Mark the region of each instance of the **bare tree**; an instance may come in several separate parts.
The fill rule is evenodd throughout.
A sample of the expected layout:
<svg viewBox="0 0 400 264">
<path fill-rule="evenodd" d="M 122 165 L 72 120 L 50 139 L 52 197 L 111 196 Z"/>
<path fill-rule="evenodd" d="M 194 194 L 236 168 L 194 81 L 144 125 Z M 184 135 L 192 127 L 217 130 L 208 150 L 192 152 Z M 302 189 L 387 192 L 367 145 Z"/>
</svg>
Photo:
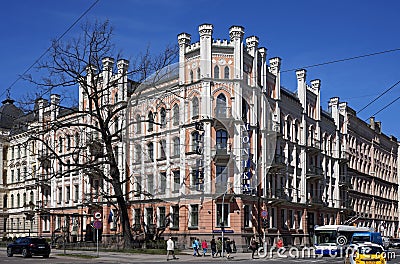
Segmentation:
<svg viewBox="0 0 400 264">
<path fill-rule="evenodd" d="M 31 130 L 35 132 L 31 137 L 37 144 L 40 153 L 39 157 L 44 175 L 43 181 L 47 181 L 55 177 L 80 173 L 89 181 L 91 188 L 97 190 L 84 194 L 87 202 L 92 203 L 100 197 L 115 206 L 118 211 L 125 246 L 131 245 L 133 240 L 130 221 L 128 213 L 128 202 L 130 191 L 130 182 L 129 173 L 125 166 L 124 158 L 125 154 L 123 141 L 126 125 L 124 121 L 129 96 L 141 82 L 153 73 L 174 61 L 177 55 L 177 46 L 168 46 L 159 56 L 152 56 L 148 50 L 140 54 L 132 61 L 129 68 L 127 60 L 122 60 L 120 54 L 116 53 L 112 40 L 112 29 L 108 21 L 85 24 L 82 28 L 82 35 L 65 43 L 54 42 L 51 49 L 49 58 L 41 62 L 38 69 L 45 73 L 39 81 L 29 76 L 26 78 L 40 88 L 35 97 L 53 94 L 54 98 L 48 103 L 42 100 L 37 100 L 35 111 L 38 116 L 36 124 Z M 79 98 L 74 98 L 75 105 L 67 108 L 61 106 L 60 101 L 71 101 L 71 94 L 76 94 L 76 89 L 79 89 Z M 50 109 L 48 118 L 44 109 Z M 97 185 L 92 184 L 94 180 L 99 180 Z M 54 96 L 54 93 L 59 93 L 61 97 Z M 112 57 L 116 58 L 116 66 Z"/>
</svg>

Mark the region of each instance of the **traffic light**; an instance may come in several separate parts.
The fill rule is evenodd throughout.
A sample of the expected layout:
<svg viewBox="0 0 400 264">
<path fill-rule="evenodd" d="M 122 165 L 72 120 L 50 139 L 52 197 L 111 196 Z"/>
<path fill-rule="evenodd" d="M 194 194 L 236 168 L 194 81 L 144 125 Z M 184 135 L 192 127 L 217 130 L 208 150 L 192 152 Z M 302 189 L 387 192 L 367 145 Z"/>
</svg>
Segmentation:
<svg viewBox="0 0 400 264">
<path fill-rule="evenodd" d="M 223 232 L 224 229 L 224 224 L 223 220 L 220 224 L 220 227 Z"/>
</svg>

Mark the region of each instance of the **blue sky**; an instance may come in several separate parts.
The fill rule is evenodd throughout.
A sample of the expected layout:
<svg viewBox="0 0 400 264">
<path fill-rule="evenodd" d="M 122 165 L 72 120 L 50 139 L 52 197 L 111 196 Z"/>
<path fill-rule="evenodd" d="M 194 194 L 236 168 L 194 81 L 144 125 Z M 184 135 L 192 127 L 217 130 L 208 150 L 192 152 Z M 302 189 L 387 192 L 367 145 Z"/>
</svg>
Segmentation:
<svg viewBox="0 0 400 264">
<path fill-rule="evenodd" d="M 198 24 L 209 23 L 214 25 L 214 38 L 227 39 L 230 25 L 241 25 L 245 27 L 246 36 L 257 35 L 260 40 L 260 45 L 268 48 L 268 57 L 281 57 L 283 71 L 320 63 L 392 49 L 400 48 L 399 19 L 400 2 L 395 0 L 380 1 L 362 0 L 347 0 L 326 1 L 322 0 L 238 1 L 203 0 L 189 1 L 177 0 L 173 1 L 151 0 L 146 1 L 126 0 L 117 1 L 107 0 L 100 0 L 84 19 L 109 19 L 115 30 L 114 42 L 128 59 L 133 58 L 148 46 L 155 52 L 162 50 L 167 44 L 176 43 L 177 33 L 186 32 L 192 34 L 192 41 L 198 41 Z M 0 11 L 0 31 L 2 35 L 0 43 L 1 56 L 3 61 L 0 65 L 0 100 L 5 98 L 5 90 L 49 47 L 51 40 L 59 37 L 95 0 L 71 0 L 65 1 L 43 0 L 14 0 L 3 2 Z M 307 80 L 321 79 L 321 97 L 324 110 L 330 97 L 338 96 L 343 101 L 347 101 L 351 107 L 357 111 L 382 92 L 400 80 L 400 51 L 307 69 Z M 400 137 L 400 127 L 395 123 L 400 104 L 400 100 L 376 116 L 377 121 L 383 121 L 383 132 Z M 400 84 L 358 115 L 365 120 L 394 99 L 400 96 Z M 19 80 L 11 89 L 11 97 L 18 100 L 26 91 L 34 89 L 30 84 Z M 296 79 L 294 71 L 282 72 L 282 85 L 293 92 L 296 88 Z M 79 33 L 78 25 L 63 38 L 69 39 Z"/>
</svg>

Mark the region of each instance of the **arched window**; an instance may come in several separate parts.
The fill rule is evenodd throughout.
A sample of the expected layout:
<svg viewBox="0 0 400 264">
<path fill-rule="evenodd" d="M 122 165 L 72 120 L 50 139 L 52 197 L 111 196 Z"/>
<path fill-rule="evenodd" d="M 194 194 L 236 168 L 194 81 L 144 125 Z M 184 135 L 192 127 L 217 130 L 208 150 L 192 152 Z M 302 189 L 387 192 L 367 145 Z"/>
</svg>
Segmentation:
<svg viewBox="0 0 400 264">
<path fill-rule="evenodd" d="M 192 83 L 194 80 L 194 74 L 192 69 L 190 72 L 190 82 Z"/>
<path fill-rule="evenodd" d="M 30 193 L 30 201 L 33 205 L 34 203 L 34 193 L 32 190 Z"/>
<path fill-rule="evenodd" d="M 173 108 L 173 125 L 179 125 L 179 118 L 180 120 L 179 113 L 179 105 L 177 104 L 175 104 Z"/>
<path fill-rule="evenodd" d="M 219 150 L 227 150 L 228 134 L 226 130 L 221 129 L 216 132 L 216 149 Z"/>
<path fill-rule="evenodd" d="M 166 140 L 160 140 L 160 154 L 159 158 L 163 160 L 166 159 Z"/>
<path fill-rule="evenodd" d="M 242 100 L 242 121 L 246 123 L 247 123 L 249 114 L 249 110 L 250 108 L 247 102 L 243 97 Z"/>
<path fill-rule="evenodd" d="M 152 142 L 147 144 L 148 152 L 148 157 L 150 161 L 154 161 L 154 147 Z"/>
<path fill-rule="evenodd" d="M 198 132 L 196 131 L 192 133 L 192 151 L 195 152 L 199 152 L 198 149 L 199 151 L 199 146 L 200 136 Z"/>
<path fill-rule="evenodd" d="M 161 128 L 165 128 L 166 124 L 166 112 L 165 108 L 161 108 L 160 113 L 160 124 Z"/>
<path fill-rule="evenodd" d="M 23 205 L 26 206 L 27 206 L 27 198 L 26 193 L 23 193 Z"/>
<path fill-rule="evenodd" d="M 192 118 L 198 118 L 199 114 L 199 99 L 197 97 L 193 97 L 192 102 Z"/>
<path fill-rule="evenodd" d="M 179 137 L 175 137 L 173 140 L 173 155 L 176 156 L 180 156 L 180 141 Z"/>
<path fill-rule="evenodd" d="M 214 78 L 219 79 L 220 77 L 219 66 L 216 65 L 214 68 Z"/>
<path fill-rule="evenodd" d="M 17 207 L 20 207 L 21 206 L 20 201 L 20 194 L 18 193 L 16 198 L 17 200 Z"/>
<path fill-rule="evenodd" d="M 14 208 L 14 194 L 11 194 L 11 208 Z"/>
<path fill-rule="evenodd" d="M 8 206 L 7 202 L 8 204 L 8 199 L 7 195 L 4 195 L 3 198 L 3 204 L 4 208 L 7 208 Z"/>
<path fill-rule="evenodd" d="M 151 131 L 153 131 L 154 119 L 152 111 L 151 110 L 148 114 L 148 129 L 149 133 Z"/>
<path fill-rule="evenodd" d="M 78 147 L 79 146 L 80 136 L 78 132 L 76 132 L 75 135 L 75 147 Z"/>
<path fill-rule="evenodd" d="M 227 110 L 226 103 L 226 98 L 224 94 L 222 93 L 221 93 L 217 96 L 216 107 L 216 116 L 219 117 L 226 117 Z"/>
<path fill-rule="evenodd" d="M 229 66 L 225 66 L 224 71 L 224 77 L 225 79 L 229 79 L 230 77 L 230 73 Z"/>
<path fill-rule="evenodd" d="M 140 145 L 136 145 L 135 148 L 135 161 L 133 162 L 138 163 L 142 162 L 141 161 L 142 153 L 141 147 Z"/>
<path fill-rule="evenodd" d="M 139 114 L 137 114 L 135 119 L 137 120 L 135 120 L 136 124 L 136 130 L 137 134 L 141 134 L 141 119 Z"/>
<path fill-rule="evenodd" d="M 197 70 L 197 79 L 200 80 L 201 76 L 201 71 L 199 67 Z"/>
</svg>

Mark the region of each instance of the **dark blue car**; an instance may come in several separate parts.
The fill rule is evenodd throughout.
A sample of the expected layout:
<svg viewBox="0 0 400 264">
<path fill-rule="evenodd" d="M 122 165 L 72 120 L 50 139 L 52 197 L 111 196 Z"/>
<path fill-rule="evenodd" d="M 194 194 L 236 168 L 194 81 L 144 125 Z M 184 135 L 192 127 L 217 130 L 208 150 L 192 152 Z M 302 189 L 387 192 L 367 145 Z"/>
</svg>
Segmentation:
<svg viewBox="0 0 400 264">
<path fill-rule="evenodd" d="M 51 251 L 49 243 L 47 243 L 45 239 L 41 238 L 25 237 L 21 237 L 16 239 L 16 241 L 12 243 L 7 246 L 7 257 L 11 257 L 15 254 L 22 254 L 23 258 L 30 257 L 33 255 L 42 256 L 45 258 L 49 257 Z"/>
</svg>

